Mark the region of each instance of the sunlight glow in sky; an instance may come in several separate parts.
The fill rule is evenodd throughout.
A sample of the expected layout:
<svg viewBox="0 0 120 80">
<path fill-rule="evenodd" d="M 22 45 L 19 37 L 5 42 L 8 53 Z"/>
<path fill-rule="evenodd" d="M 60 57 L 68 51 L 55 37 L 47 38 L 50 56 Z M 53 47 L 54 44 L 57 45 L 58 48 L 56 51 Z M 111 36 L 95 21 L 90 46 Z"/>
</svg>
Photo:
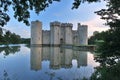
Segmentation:
<svg viewBox="0 0 120 80">
<path fill-rule="evenodd" d="M 101 31 L 105 30 L 104 31 L 108 29 L 108 27 L 104 26 L 105 21 L 100 19 L 100 16 L 97 16 L 94 12 L 99 10 L 105 8 L 105 4 L 104 2 L 98 3 L 90 3 L 92 4 L 87 3 L 81 4 L 79 8 L 77 9 L 71 10 L 72 6 L 73 0 L 61 0 L 61 2 L 55 2 L 48 7 L 45 11 L 43 11 L 38 15 L 33 12 L 35 11 L 31 11 L 31 18 L 29 19 L 30 23 L 31 21 L 35 21 L 37 20 L 42 21 L 43 27 L 41 27 L 45 30 L 49 30 L 50 28 L 49 24 L 51 23 L 49 22 L 57 21 L 65 23 L 67 22 L 68 23 L 73 23 L 73 28 L 74 30 L 77 29 L 77 23 L 82 23 L 80 24 L 88 25 L 88 36 L 91 36 L 92 35 L 94 31 Z M 8 12 L 11 18 L 11 19 L 8 23 L 4 28 L 11 31 L 12 32 L 13 32 L 20 35 L 21 37 L 25 38 L 29 38 L 30 36 L 30 26 L 27 26 L 21 22 L 17 22 L 17 20 L 16 20 L 12 17 L 13 15 L 13 11 L 11 10 Z"/>
</svg>

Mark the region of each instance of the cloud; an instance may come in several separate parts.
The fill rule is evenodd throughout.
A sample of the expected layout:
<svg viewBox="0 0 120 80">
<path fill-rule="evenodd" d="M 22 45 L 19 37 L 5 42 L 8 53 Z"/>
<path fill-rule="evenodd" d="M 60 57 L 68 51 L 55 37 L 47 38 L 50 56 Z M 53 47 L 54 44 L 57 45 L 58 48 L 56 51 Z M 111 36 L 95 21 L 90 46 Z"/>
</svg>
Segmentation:
<svg viewBox="0 0 120 80">
<path fill-rule="evenodd" d="M 94 18 L 88 21 L 82 22 L 83 24 L 88 25 L 88 36 L 91 36 L 92 35 L 94 31 L 99 31 L 99 32 L 108 30 L 109 28 L 109 27 L 104 25 L 105 23 L 105 21 L 101 19 L 100 18 L 99 16 L 95 16 Z"/>
<path fill-rule="evenodd" d="M 21 36 L 23 38 L 30 38 L 30 27 L 24 26 L 22 26 L 18 25 L 20 26 L 16 25 L 18 26 L 13 25 L 11 26 L 7 26 L 3 27 L 7 30 L 9 30 L 13 33 L 17 33 L 16 34 Z"/>
<path fill-rule="evenodd" d="M 77 24 L 80 23 L 82 24 L 80 25 L 88 25 L 88 37 L 94 34 L 92 33 L 95 31 L 99 31 L 99 32 L 108 30 L 109 28 L 109 27 L 104 25 L 105 23 L 105 21 L 100 19 L 100 17 L 98 16 L 96 16 L 91 19 L 87 21 L 83 21 L 75 20 L 69 21 L 74 24 L 72 25 L 74 26 L 73 29 L 74 30 L 78 29 L 77 28 Z"/>
</svg>

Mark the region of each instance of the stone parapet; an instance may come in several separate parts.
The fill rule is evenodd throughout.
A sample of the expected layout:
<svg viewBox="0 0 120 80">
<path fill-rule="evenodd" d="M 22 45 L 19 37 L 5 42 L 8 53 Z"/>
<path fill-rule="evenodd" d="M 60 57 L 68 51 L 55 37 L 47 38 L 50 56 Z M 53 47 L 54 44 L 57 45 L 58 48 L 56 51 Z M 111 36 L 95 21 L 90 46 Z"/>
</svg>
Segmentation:
<svg viewBox="0 0 120 80">
<path fill-rule="evenodd" d="M 62 22 L 61 27 L 73 27 L 73 24 L 71 23 L 63 23 Z"/>
<path fill-rule="evenodd" d="M 55 22 L 51 22 L 50 25 L 51 26 L 60 26 L 62 24 L 60 22 L 56 21 Z"/>
<path fill-rule="evenodd" d="M 88 27 L 88 25 L 81 25 L 81 27 Z"/>
<path fill-rule="evenodd" d="M 31 25 L 34 24 L 41 24 L 43 23 L 37 20 L 36 21 L 32 21 L 31 24 Z"/>
</svg>

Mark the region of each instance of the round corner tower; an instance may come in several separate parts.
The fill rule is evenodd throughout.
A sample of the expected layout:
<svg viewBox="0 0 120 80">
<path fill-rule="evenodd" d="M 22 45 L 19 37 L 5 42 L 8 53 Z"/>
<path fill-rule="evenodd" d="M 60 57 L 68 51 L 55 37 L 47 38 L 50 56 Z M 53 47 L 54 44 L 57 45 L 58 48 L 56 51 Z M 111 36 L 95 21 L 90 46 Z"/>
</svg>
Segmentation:
<svg viewBox="0 0 120 80">
<path fill-rule="evenodd" d="M 42 22 L 38 21 L 32 21 L 31 24 L 31 45 L 41 45 L 42 43 Z"/>
<path fill-rule="evenodd" d="M 87 40 L 88 36 L 87 37 L 88 34 L 88 26 L 86 25 L 80 25 L 80 23 L 78 23 L 78 40 L 80 45 L 87 45 L 88 43 L 88 38 Z"/>
</svg>

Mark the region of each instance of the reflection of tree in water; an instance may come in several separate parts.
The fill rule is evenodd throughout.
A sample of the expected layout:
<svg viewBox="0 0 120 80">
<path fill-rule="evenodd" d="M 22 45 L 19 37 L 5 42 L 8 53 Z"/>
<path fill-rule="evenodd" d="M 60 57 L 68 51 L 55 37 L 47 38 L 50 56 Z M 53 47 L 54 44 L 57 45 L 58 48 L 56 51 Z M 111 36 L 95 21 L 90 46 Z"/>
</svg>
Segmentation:
<svg viewBox="0 0 120 80">
<path fill-rule="evenodd" d="M 0 80 L 11 80 L 9 77 L 9 76 L 6 70 L 5 71 L 4 69 L 3 74 L 0 75 Z"/>
<path fill-rule="evenodd" d="M 6 73 L 5 69 L 3 75 L 4 77 L 3 76 L 4 80 L 10 80 L 10 79 L 7 72 Z"/>
<path fill-rule="evenodd" d="M 30 44 L 28 44 L 24 45 L 28 48 L 30 48 Z"/>
<path fill-rule="evenodd" d="M 52 72 L 48 73 L 50 72 L 46 72 L 44 73 L 50 76 L 50 80 L 54 80 L 53 79 L 55 76 L 55 72 Z"/>
<path fill-rule="evenodd" d="M 6 70 L 4 70 L 3 73 L 2 75 L 1 73 L 0 80 L 18 80 L 15 76 L 11 76 L 13 77 L 12 79 Z"/>
<path fill-rule="evenodd" d="M 7 47 L 2 47 L 0 48 L 0 52 L 3 52 L 4 50 L 4 55 L 7 56 L 10 54 L 15 54 L 15 53 L 20 51 L 20 46 L 5 46 Z"/>
</svg>

